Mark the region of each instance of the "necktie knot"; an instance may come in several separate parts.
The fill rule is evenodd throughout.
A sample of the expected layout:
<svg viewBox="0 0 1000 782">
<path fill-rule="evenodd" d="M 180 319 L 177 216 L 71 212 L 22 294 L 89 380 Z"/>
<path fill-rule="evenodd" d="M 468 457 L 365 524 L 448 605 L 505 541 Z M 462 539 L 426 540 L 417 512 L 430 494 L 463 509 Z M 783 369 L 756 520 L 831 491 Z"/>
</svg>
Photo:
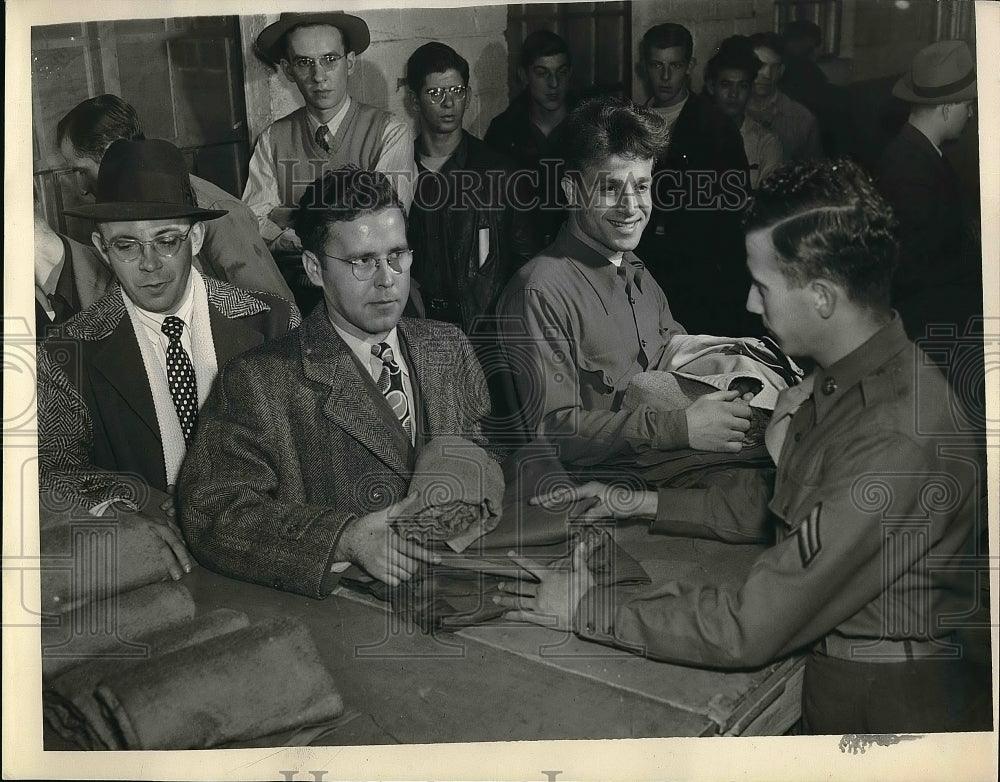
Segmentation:
<svg viewBox="0 0 1000 782">
<path fill-rule="evenodd" d="M 394 354 L 390 346 L 385 341 L 372 346 L 372 353 L 386 365 L 395 366 Z"/>
<path fill-rule="evenodd" d="M 177 316 L 171 315 L 166 317 L 162 323 L 161 328 L 162 332 L 171 340 L 180 338 L 184 327 L 184 321 Z"/>
<path fill-rule="evenodd" d="M 326 138 L 329 132 L 329 128 L 325 124 L 321 124 L 316 130 L 315 139 L 316 143 L 326 152 L 330 152 L 330 146 Z"/>
</svg>

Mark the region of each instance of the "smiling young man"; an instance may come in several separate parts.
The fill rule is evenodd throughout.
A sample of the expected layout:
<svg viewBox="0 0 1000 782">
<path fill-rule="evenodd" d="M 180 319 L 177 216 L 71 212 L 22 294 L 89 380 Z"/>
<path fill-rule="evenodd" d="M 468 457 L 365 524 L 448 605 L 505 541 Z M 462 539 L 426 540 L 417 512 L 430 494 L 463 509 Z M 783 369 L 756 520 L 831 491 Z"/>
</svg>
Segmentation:
<svg viewBox="0 0 1000 782">
<path fill-rule="evenodd" d="M 749 423 L 749 408 L 730 391 L 707 395 L 685 409 L 658 412 L 643 404 L 633 411 L 621 409 L 621 399 L 632 376 L 654 367 L 669 339 L 685 331 L 673 318 L 665 295 L 633 252 L 651 214 L 652 163 L 666 141 L 666 125 L 660 117 L 622 97 L 587 100 L 567 117 L 566 170 L 562 183 L 570 207 L 568 221 L 552 244 L 517 272 L 502 294 L 498 308 L 502 321 L 502 346 L 515 380 L 520 407 L 529 435 L 547 437 L 559 445 L 562 461 L 582 467 L 632 459 L 637 451 L 693 447 L 702 450 L 738 452 Z"/>
<path fill-rule="evenodd" d="M 699 580 L 667 580 L 649 587 L 608 593 L 595 587 L 585 564 L 586 544 L 574 553 L 572 569 L 542 569 L 523 563 L 541 582 L 503 585 L 496 601 L 512 609 L 511 617 L 574 630 L 583 637 L 676 663 L 717 668 L 755 668 L 799 651 L 807 654 L 802 701 L 805 728 L 812 733 L 917 732 L 988 729 L 990 713 L 988 650 L 964 632 L 959 619 L 975 606 L 974 539 L 985 518 L 980 497 L 984 469 L 943 376 L 907 338 L 888 295 L 896 253 L 892 212 L 853 162 L 804 163 L 771 178 L 756 196 L 747 216 L 747 262 L 754 282 L 746 302 L 788 354 L 812 358 L 817 369 L 805 382 L 782 393 L 766 436 L 777 463 L 776 484 L 757 539 L 772 543 L 756 560 L 743 583 L 725 586 Z M 691 534 L 695 524 L 714 529 L 714 536 L 732 540 L 731 518 L 723 512 L 738 486 L 725 487 L 721 502 L 707 505 L 681 529 L 669 519 L 685 502 L 685 488 L 642 493 L 593 483 L 536 500 L 546 505 L 592 497 L 600 503 L 588 516 L 651 518 L 657 531 Z"/>
<path fill-rule="evenodd" d="M 94 204 L 66 211 L 98 223 L 91 240 L 117 280 L 109 292 L 75 317 L 43 344 L 45 371 L 39 373 L 39 455 L 41 488 L 56 490 L 98 515 L 116 501 L 132 511 L 172 506 L 169 494 L 197 427 L 199 405 L 206 398 L 219 368 L 232 356 L 298 325 L 298 310 L 283 298 L 259 292 L 251 293 L 200 274 L 191 264 L 205 237 L 204 221 L 218 219 L 224 213 L 196 206 L 182 153 L 168 141 L 117 141 L 107 147 L 97 176 Z"/>
<path fill-rule="evenodd" d="M 389 523 L 409 489 L 417 452 L 433 437 L 450 433 L 484 444 L 479 423 L 491 407 L 485 381 L 469 342 L 454 325 L 400 317 L 409 291 L 411 259 L 402 207 L 388 179 L 380 173 L 348 167 L 328 172 L 304 193 L 293 223 L 303 242 L 303 263 L 310 280 L 323 290 L 323 300 L 294 334 L 227 364 L 202 414 L 201 432 L 182 473 L 179 487 L 185 532 L 196 558 L 207 566 L 234 577 L 316 597 L 326 596 L 351 564 L 390 586 L 409 579 L 432 554 L 422 547 L 405 543 Z"/>
<path fill-rule="evenodd" d="M 381 109 L 353 100 L 348 93 L 348 79 L 355 69 L 356 57 L 367 49 L 371 38 L 367 24 L 359 17 L 339 12 L 305 14 L 282 13 L 277 21 L 261 31 L 256 40 L 256 52 L 269 63 L 280 68 L 286 79 L 297 87 L 305 105 L 274 122 L 258 138 L 249 167 L 249 175 L 243 198 L 257 216 L 262 236 L 276 250 L 301 251 L 301 242 L 286 217 L 308 186 L 325 171 L 350 164 L 387 173 L 397 190 L 405 210 L 409 206 L 415 173 L 412 156 L 412 137 L 408 124 Z"/>
</svg>

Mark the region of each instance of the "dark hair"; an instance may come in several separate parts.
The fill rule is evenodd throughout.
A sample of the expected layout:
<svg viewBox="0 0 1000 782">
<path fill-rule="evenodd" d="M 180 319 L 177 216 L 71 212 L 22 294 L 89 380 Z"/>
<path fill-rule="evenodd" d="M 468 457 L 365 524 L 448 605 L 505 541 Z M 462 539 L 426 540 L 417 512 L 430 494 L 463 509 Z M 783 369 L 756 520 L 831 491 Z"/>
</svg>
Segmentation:
<svg viewBox="0 0 1000 782">
<path fill-rule="evenodd" d="M 741 35 L 734 35 L 722 41 L 716 51 L 706 64 L 704 77 L 706 81 L 714 81 L 722 69 L 737 69 L 747 72 L 752 82 L 763 63 L 754 52 L 749 37 Z"/>
<path fill-rule="evenodd" d="M 843 286 L 854 301 L 877 311 L 886 311 L 890 306 L 890 290 L 898 249 L 892 210 L 860 166 L 846 159 L 805 162 L 780 169 L 760 184 L 744 216 L 744 227 L 748 232 L 768 228 L 786 279 L 801 287 L 814 279 L 827 278 Z"/>
<path fill-rule="evenodd" d="M 783 40 L 777 33 L 766 31 L 752 34 L 749 38 L 750 42 L 752 48 L 767 48 L 771 50 L 783 61 L 786 56 L 785 45 Z"/>
<path fill-rule="evenodd" d="M 818 47 L 822 45 L 822 29 L 815 23 L 808 20 L 794 20 L 787 23 L 783 31 L 783 36 L 785 41 L 798 40 L 805 40 Z"/>
<path fill-rule="evenodd" d="M 566 171 L 581 172 L 587 163 L 616 155 L 631 159 L 655 159 L 666 147 L 669 136 L 668 125 L 660 115 L 619 95 L 590 98 L 571 111 L 565 121 L 565 134 L 564 158 Z"/>
<path fill-rule="evenodd" d="M 111 94 L 103 94 L 83 101 L 73 108 L 58 123 L 56 129 L 56 142 L 61 143 L 64 138 L 68 138 L 77 154 L 100 163 L 108 146 L 118 139 L 145 140 L 141 122 L 134 108 L 118 96 Z"/>
<path fill-rule="evenodd" d="M 522 43 L 519 54 L 519 66 L 526 71 L 534 62 L 543 57 L 565 54 L 567 59 L 567 64 L 572 66 L 572 56 L 566 41 L 554 32 L 542 29 L 534 31 L 527 36 Z"/>
<path fill-rule="evenodd" d="M 272 51 L 279 51 L 284 54 L 285 59 L 289 59 L 288 43 L 290 34 L 296 30 L 308 27 L 331 27 L 337 30 L 340 34 L 344 49 L 344 53 L 346 54 L 352 51 L 348 33 L 343 29 L 333 24 L 326 22 L 309 22 L 295 25 L 284 32 L 279 40 L 274 46 Z"/>
<path fill-rule="evenodd" d="M 386 175 L 380 172 L 360 169 L 351 164 L 338 169 L 326 171 L 323 176 L 310 184 L 301 197 L 296 211 L 292 217 L 293 227 L 301 240 L 303 248 L 319 254 L 325 244 L 332 224 L 354 220 L 360 216 L 375 213 L 388 208 L 397 208 L 404 211 L 395 189 Z"/>
<path fill-rule="evenodd" d="M 465 85 L 469 83 L 469 63 L 452 48 L 440 42 L 432 41 L 421 46 L 414 51 L 409 58 L 406 65 L 406 78 L 409 89 L 419 95 L 428 75 L 436 73 L 441 73 L 453 69 L 459 73 Z"/>
<path fill-rule="evenodd" d="M 681 25 L 673 23 L 663 23 L 647 30 L 640 42 L 641 61 L 647 61 L 652 48 L 663 49 L 674 47 L 682 47 L 685 60 L 691 60 L 693 55 L 693 39 L 689 30 Z"/>
</svg>

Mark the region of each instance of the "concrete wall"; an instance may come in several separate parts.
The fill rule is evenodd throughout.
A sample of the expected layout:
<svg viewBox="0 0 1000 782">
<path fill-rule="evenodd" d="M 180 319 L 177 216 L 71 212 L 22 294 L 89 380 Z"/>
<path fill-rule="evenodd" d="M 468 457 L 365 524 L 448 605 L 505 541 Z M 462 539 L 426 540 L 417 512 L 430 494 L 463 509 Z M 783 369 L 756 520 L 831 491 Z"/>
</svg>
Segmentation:
<svg viewBox="0 0 1000 782">
<path fill-rule="evenodd" d="M 469 61 L 471 90 L 464 126 L 475 135 L 482 137 L 490 120 L 507 106 L 507 49 L 504 34 L 506 27 L 506 7 L 500 4 L 457 9 L 395 9 L 364 11 L 359 13 L 370 26 L 372 44 L 358 59 L 349 83 L 349 92 L 356 99 L 392 111 L 400 117 L 407 117 L 416 128 L 417 121 L 407 106 L 404 76 L 406 60 L 419 45 L 432 40 L 445 41 Z M 241 17 L 245 64 L 245 90 L 251 143 L 269 123 L 302 105 L 302 99 L 294 85 L 258 59 L 252 52 L 252 42 L 264 27 L 277 19 L 277 15 L 255 15 Z"/>
</svg>

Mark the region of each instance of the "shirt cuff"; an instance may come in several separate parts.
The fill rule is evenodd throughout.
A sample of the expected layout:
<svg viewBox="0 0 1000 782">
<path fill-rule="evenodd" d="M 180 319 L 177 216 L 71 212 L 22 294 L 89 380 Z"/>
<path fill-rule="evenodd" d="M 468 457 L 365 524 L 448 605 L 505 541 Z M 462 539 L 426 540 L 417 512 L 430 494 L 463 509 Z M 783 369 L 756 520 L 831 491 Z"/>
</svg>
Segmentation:
<svg viewBox="0 0 1000 782">
<path fill-rule="evenodd" d="M 665 450 L 690 447 L 686 415 L 686 409 L 679 410 L 655 411 L 656 439 L 655 447 Z"/>
</svg>

